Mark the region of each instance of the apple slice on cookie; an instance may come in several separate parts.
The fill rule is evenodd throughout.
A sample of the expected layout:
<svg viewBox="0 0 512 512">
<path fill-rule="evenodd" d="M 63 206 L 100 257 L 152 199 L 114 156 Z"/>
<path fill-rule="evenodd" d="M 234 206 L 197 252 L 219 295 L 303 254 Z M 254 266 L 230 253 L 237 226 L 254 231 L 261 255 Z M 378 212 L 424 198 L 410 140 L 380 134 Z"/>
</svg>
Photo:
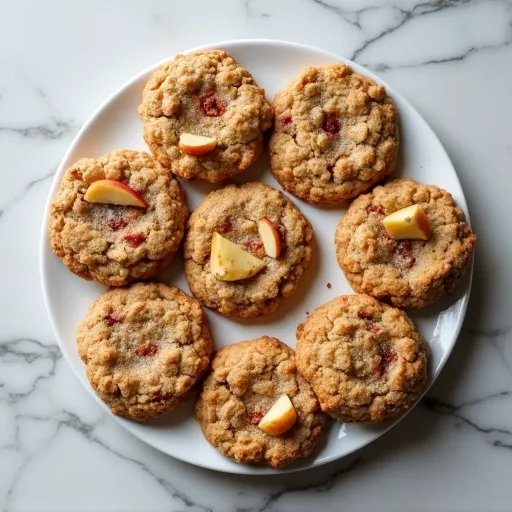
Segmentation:
<svg viewBox="0 0 512 512">
<path fill-rule="evenodd" d="M 211 271 L 215 278 L 221 281 L 233 281 L 245 279 L 252 277 L 266 267 L 266 263 L 262 260 L 245 251 L 242 247 L 230 241 L 214 231 L 211 246 Z"/>
<path fill-rule="evenodd" d="M 290 399 L 287 395 L 282 395 L 274 404 L 271 408 L 258 424 L 258 428 L 269 435 L 276 436 L 282 435 L 293 427 L 297 419 L 297 413 Z"/>
<path fill-rule="evenodd" d="M 148 204 L 141 194 L 135 190 L 121 182 L 107 179 L 102 179 L 94 182 L 89 186 L 84 196 L 85 201 L 93 203 L 98 203 L 119 205 L 132 206 L 143 208 L 147 208 Z"/>
<path fill-rule="evenodd" d="M 184 152 L 192 156 L 202 156 L 211 152 L 216 148 L 217 142 L 215 138 L 214 138 L 186 133 L 180 134 L 179 144 L 179 148 Z"/>
<path fill-rule="evenodd" d="M 413 205 L 399 210 L 389 215 L 383 219 L 384 226 L 387 232 L 393 239 L 399 239 L 428 240 L 431 235 L 431 231 L 428 218 L 424 211 L 420 205 Z"/>
<path fill-rule="evenodd" d="M 264 248 L 267 255 L 273 258 L 278 258 L 281 252 L 282 248 L 282 244 L 281 237 L 279 232 L 275 226 L 268 218 L 264 217 L 258 221 L 258 230 L 263 243 Z"/>
</svg>

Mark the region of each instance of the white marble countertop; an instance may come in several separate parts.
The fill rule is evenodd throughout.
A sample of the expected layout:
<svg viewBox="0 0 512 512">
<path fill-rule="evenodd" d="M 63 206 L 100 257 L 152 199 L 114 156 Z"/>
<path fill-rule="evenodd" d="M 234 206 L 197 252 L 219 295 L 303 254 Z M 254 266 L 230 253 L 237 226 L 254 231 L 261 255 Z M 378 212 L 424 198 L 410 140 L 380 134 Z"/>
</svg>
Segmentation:
<svg viewBox="0 0 512 512">
<path fill-rule="evenodd" d="M 512 1 L 501 0 L 310 0 L 136 1 L 0 0 L 0 214 L 1 266 L 4 270 L 0 308 L 0 511 L 157 511 L 274 512 L 403 510 L 408 511 L 510 511 L 512 507 L 510 480 L 512 465 L 512 361 L 511 324 L 512 280 L 510 220 L 512 85 Z M 343 460 L 307 472 L 269 477 L 236 477 L 199 469 L 165 456 L 136 440 L 107 417 L 75 378 L 56 345 L 43 305 L 38 273 L 38 251 L 41 217 L 53 173 L 74 135 L 99 103 L 136 72 L 187 47 L 233 38 L 275 38 L 307 43 L 336 52 L 376 71 L 411 102 L 435 129 L 454 163 L 466 192 L 474 228 L 479 236 L 472 298 L 463 331 L 448 364 L 422 403 L 395 428 L 372 445 Z"/>
</svg>

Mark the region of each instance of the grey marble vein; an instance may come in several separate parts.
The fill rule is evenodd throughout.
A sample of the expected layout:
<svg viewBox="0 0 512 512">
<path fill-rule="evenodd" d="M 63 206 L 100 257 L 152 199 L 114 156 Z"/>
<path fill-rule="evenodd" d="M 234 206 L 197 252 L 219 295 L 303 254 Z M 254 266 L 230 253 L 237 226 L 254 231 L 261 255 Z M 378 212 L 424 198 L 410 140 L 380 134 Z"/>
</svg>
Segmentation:
<svg viewBox="0 0 512 512">
<path fill-rule="evenodd" d="M 4 213 L 17 202 L 21 199 L 35 186 L 48 180 L 53 177 L 56 171 L 53 170 L 38 178 L 32 180 L 27 183 L 24 188 L 22 192 L 13 199 L 3 206 L 0 210 L 0 219 Z"/>
<path fill-rule="evenodd" d="M 466 402 L 459 405 L 453 405 L 434 397 L 424 397 L 421 404 L 427 409 L 433 412 L 446 416 L 450 416 L 454 418 L 478 432 L 486 434 L 501 434 L 512 437 L 512 430 L 500 427 L 484 427 L 479 425 L 465 416 L 459 411 L 468 406 L 498 398 L 509 397 L 511 392 L 507 390 L 498 393 L 494 393 L 485 397 L 475 400 Z M 493 440 L 491 444 L 495 444 Z"/>
<path fill-rule="evenodd" d="M 406 9 L 399 7 L 394 7 L 395 10 L 400 13 L 401 18 L 398 23 L 399 24 L 387 28 L 376 36 L 367 40 L 357 49 L 353 53 L 351 60 L 355 60 L 371 45 L 388 35 L 403 27 L 405 24 L 418 17 L 434 13 L 464 5 L 474 3 L 474 0 L 435 0 L 428 2 L 422 2 L 415 5 L 410 9 Z M 360 11 L 363 12 L 365 8 Z"/>
<path fill-rule="evenodd" d="M 311 0 L 317 5 L 337 15 L 350 25 L 355 27 L 360 31 L 365 31 L 361 19 L 362 15 L 370 11 L 390 7 L 399 15 L 396 23 L 381 30 L 376 35 L 365 40 L 359 47 L 354 50 L 349 58 L 359 63 L 361 55 L 366 49 L 386 36 L 395 32 L 411 21 L 419 17 L 441 12 L 450 9 L 455 9 L 465 6 L 482 3 L 482 0 L 436 0 L 417 3 L 408 8 L 383 4 L 365 6 L 359 9 L 345 9 L 326 0 Z M 473 46 L 464 52 L 444 58 L 428 60 L 400 65 L 392 65 L 385 63 L 373 65 L 362 62 L 363 65 L 379 72 L 387 71 L 392 69 L 416 67 L 425 65 L 445 63 L 463 60 L 476 52 L 507 47 L 512 41 L 512 33 L 510 38 L 499 44 L 489 45 Z M 492 0 L 498 3 L 504 3 L 510 6 L 510 0 Z"/>
<path fill-rule="evenodd" d="M 200 505 L 175 487 L 170 481 L 159 476 L 150 469 L 143 462 L 127 456 L 114 449 L 110 446 L 94 435 L 94 424 L 88 424 L 84 422 L 75 414 L 65 410 L 63 412 L 68 417 L 58 422 L 57 428 L 54 437 L 58 434 L 59 430 L 63 428 L 69 428 L 74 430 L 84 436 L 87 440 L 99 445 L 110 453 L 125 461 L 135 465 L 142 471 L 148 475 L 173 498 L 184 504 L 187 508 L 194 507 L 205 512 L 214 512 L 211 508 L 206 506 Z"/>
<path fill-rule="evenodd" d="M 54 344 L 46 345 L 37 340 L 28 338 L 17 338 L 15 339 L 0 342 L 0 357 L 3 364 L 16 363 L 22 362 L 27 364 L 31 364 L 42 359 L 50 361 L 50 367 L 49 371 L 39 374 L 32 383 L 28 391 L 21 393 L 8 392 L 7 399 L 7 403 L 14 404 L 32 394 L 41 380 L 50 378 L 54 376 L 58 360 L 63 356 L 58 346 Z M 34 350 L 22 349 L 18 346 L 27 343 L 35 348 Z"/>
<path fill-rule="evenodd" d="M 36 92 L 39 97 L 44 98 L 48 98 L 48 96 L 46 92 L 42 89 L 40 87 L 36 87 Z"/>
<path fill-rule="evenodd" d="M 480 336 L 487 340 L 494 348 L 502 360 L 509 372 L 512 373 L 512 365 L 507 356 L 503 347 L 503 342 L 508 342 L 508 336 L 511 332 L 512 326 L 506 325 L 502 327 L 486 329 L 479 329 L 473 328 L 467 331 L 474 335 Z"/>
<path fill-rule="evenodd" d="M 51 140 L 61 139 L 66 136 L 75 134 L 79 128 L 73 120 L 63 120 L 52 117 L 49 122 L 22 128 L 10 126 L 0 126 L 0 133 L 12 133 L 17 134 L 25 138 L 41 138 Z"/>
<path fill-rule="evenodd" d="M 359 29 L 362 29 L 359 19 L 360 19 L 360 14 L 368 10 L 378 8 L 376 7 L 370 7 L 358 10 L 352 11 L 343 10 L 341 7 L 332 4 L 324 0 L 313 0 L 314 3 L 322 7 L 332 13 L 340 17 L 347 23 Z"/>
<path fill-rule="evenodd" d="M 264 12 L 255 12 L 253 8 L 251 6 L 251 2 L 252 4 L 253 0 L 244 0 L 244 8 L 249 18 L 256 17 L 270 18 L 272 16 L 268 13 Z"/>
<path fill-rule="evenodd" d="M 214 512 L 214 509 L 199 504 L 177 488 L 168 480 L 159 476 L 154 472 L 144 463 L 134 458 L 125 455 L 114 449 L 95 435 L 94 430 L 103 419 L 99 422 L 89 423 L 83 421 L 79 416 L 72 412 L 62 409 L 58 419 L 53 416 L 42 417 L 21 415 L 16 416 L 16 420 L 25 419 L 38 420 L 48 422 L 55 422 L 56 426 L 52 436 L 41 450 L 35 454 L 27 456 L 16 472 L 6 495 L 6 501 L 5 512 L 9 512 L 13 496 L 16 491 L 17 485 L 28 466 L 34 459 L 40 453 L 49 447 L 63 429 L 71 429 L 79 434 L 88 441 L 93 443 L 99 446 L 118 458 L 134 465 L 144 472 L 168 494 L 172 498 L 182 503 L 187 508 L 179 510 L 187 510 L 191 508 L 205 512 Z M 7 448 L 3 446 L 0 450 Z"/>
<path fill-rule="evenodd" d="M 338 469 L 334 472 L 322 482 L 318 484 L 308 484 L 293 486 L 274 493 L 269 494 L 262 506 L 256 512 L 269 512 L 271 506 L 273 505 L 285 495 L 303 492 L 316 492 L 316 493 L 329 491 L 335 486 L 339 478 L 340 477 L 355 470 L 361 466 L 363 462 L 362 456 L 354 460 L 347 466 Z M 238 510 L 237 512 L 242 512 L 242 510 Z"/>
<path fill-rule="evenodd" d="M 512 38 L 496 45 L 485 45 L 477 47 L 472 47 L 462 53 L 444 58 L 440 59 L 433 59 L 416 63 L 396 65 L 392 66 L 384 63 L 370 66 L 366 65 L 367 66 L 378 72 L 383 72 L 396 69 L 411 68 L 435 64 L 441 64 L 460 61 L 463 61 L 470 56 L 478 52 L 500 49 L 508 47 L 512 42 Z"/>
</svg>

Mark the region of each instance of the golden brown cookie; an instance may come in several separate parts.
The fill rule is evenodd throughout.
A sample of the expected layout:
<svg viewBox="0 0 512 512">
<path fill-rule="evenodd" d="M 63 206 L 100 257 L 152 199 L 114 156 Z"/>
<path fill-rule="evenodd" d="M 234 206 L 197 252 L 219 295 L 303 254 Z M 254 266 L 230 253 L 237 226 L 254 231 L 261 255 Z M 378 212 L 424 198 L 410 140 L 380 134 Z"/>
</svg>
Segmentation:
<svg viewBox="0 0 512 512">
<path fill-rule="evenodd" d="M 428 346 L 411 321 L 403 311 L 382 303 L 366 295 L 340 296 L 317 309 L 297 329 L 297 340 L 296 357 L 298 370 L 311 385 L 318 397 L 322 410 L 335 418 L 347 422 L 379 422 L 395 416 L 414 405 L 424 391 L 427 380 L 427 366 Z"/>
<path fill-rule="evenodd" d="M 127 288 L 114 289 L 107 291 L 91 304 L 86 316 L 79 326 L 77 340 L 79 354 L 86 366 L 86 372 L 91 385 L 101 399 L 118 415 L 137 420 L 142 420 L 163 415 L 175 409 L 186 397 L 189 390 L 207 369 L 212 351 L 212 344 L 205 316 L 198 302 L 180 290 L 160 283 L 136 283 Z"/>
<path fill-rule="evenodd" d="M 448 192 L 432 185 L 422 185 L 411 179 L 391 181 L 356 199 L 350 206 L 337 227 L 335 242 L 338 262 L 351 286 L 357 293 L 365 293 L 399 307 L 417 308 L 427 306 L 447 294 L 451 293 L 459 282 L 470 263 L 476 238 L 466 223 L 464 214 L 456 205 Z M 382 221 L 386 216 L 398 210 L 415 204 L 420 205 L 426 214 L 430 223 L 431 235 L 429 240 L 396 240 L 390 237 L 384 228 Z"/>
<path fill-rule="evenodd" d="M 50 208 L 49 236 L 52 249 L 71 271 L 84 279 L 93 280 L 108 286 L 123 286 L 134 280 L 152 277 L 162 268 L 168 265 L 178 249 L 184 233 L 188 212 L 180 186 L 167 170 L 147 153 L 125 149 L 112 152 L 98 158 L 82 158 L 66 171 Z M 130 187 L 140 194 L 148 204 L 147 208 L 87 202 L 83 197 L 91 183 L 104 179 L 114 180 Z"/>
<path fill-rule="evenodd" d="M 399 140 L 396 110 L 383 86 L 364 76 L 355 74 L 349 66 L 339 63 L 320 67 L 307 67 L 277 94 L 273 104 L 275 111 L 274 131 L 270 140 L 271 167 L 273 175 L 286 190 L 301 199 L 313 203 L 339 203 L 365 191 L 392 171 L 395 165 Z"/>
<path fill-rule="evenodd" d="M 322 432 L 325 421 L 324 415 L 320 412 L 317 399 L 308 383 L 297 373 L 293 350 L 277 339 L 264 336 L 254 340 L 241 342 L 221 349 L 214 357 L 211 372 L 204 383 L 201 395 L 196 405 L 196 416 L 207 440 L 224 455 L 240 463 L 264 462 L 275 468 L 282 467 L 301 457 L 308 457 L 313 451 Z M 297 415 L 296 424 L 287 432 L 279 436 L 269 435 L 258 428 L 258 423 L 283 393 L 290 398 Z"/>
<path fill-rule="evenodd" d="M 289 297 L 296 291 L 300 279 L 311 263 L 315 247 L 313 231 L 311 225 L 294 204 L 280 192 L 262 183 L 254 182 L 239 186 L 231 185 L 209 194 L 200 206 L 194 211 L 189 220 L 184 252 L 187 279 L 193 295 L 205 305 L 226 316 L 251 317 L 273 313 L 283 299 Z M 212 274 L 210 262 L 212 237 L 215 232 L 243 247 L 246 251 L 263 260 L 267 267 L 252 278 L 235 281 L 220 281 Z M 282 247 L 279 258 L 267 257 L 258 229 L 258 220 L 267 217 L 278 229 Z"/>
<path fill-rule="evenodd" d="M 263 132 L 271 126 L 273 110 L 265 97 L 264 90 L 258 86 L 250 73 L 242 67 L 226 52 L 219 50 L 205 50 L 184 55 L 179 54 L 170 62 L 160 67 L 152 74 L 145 87 L 139 112 L 144 124 L 144 138 L 156 158 L 164 165 L 171 168 L 174 173 L 188 180 L 199 178 L 213 183 L 218 182 L 242 172 L 254 162 L 263 150 Z M 217 141 L 216 149 L 202 156 L 193 156 L 180 149 L 179 140 L 183 133 L 212 137 Z"/>
</svg>

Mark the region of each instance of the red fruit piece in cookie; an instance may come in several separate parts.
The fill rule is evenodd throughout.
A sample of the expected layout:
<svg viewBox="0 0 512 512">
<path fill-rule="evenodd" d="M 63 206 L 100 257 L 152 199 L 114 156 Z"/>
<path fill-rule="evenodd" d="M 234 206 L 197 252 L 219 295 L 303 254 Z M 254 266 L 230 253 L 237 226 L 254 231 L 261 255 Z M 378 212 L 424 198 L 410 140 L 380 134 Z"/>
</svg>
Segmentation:
<svg viewBox="0 0 512 512">
<path fill-rule="evenodd" d="M 131 234 L 128 234 L 122 237 L 127 243 L 127 244 L 134 248 L 136 248 L 140 246 L 145 239 L 144 235 L 140 233 L 135 233 Z"/>
<path fill-rule="evenodd" d="M 142 357 L 155 355 L 158 351 L 158 346 L 152 343 L 149 342 L 144 344 L 137 347 L 136 351 L 135 351 L 137 355 Z"/>
<path fill-rule="evenodd" d="M 226 109 L 226 103 L 221 99 L 215 95 L 213 91 L 209 90 L 199 96 L 199 104 L 200 108 L 205 115 L 212 117 L 218 117 L 223 115 Z"/>
<path fill-rule="evenodd" d="M 329 136 L 334 137 L 340 130 L 341 126 L 340 122 L 338 118 L 335 114 L 331 113 L 325 113 L 324 115 L 323 128 Z"/>
<path fill-rule="evenodd" d="M 159 391 L 154 394 L 152 400 L 150 401 L 155 402 L 160 402 L 165 400 L 169 400 L 175 397 L 174 396 L 174 395 L 170 393 L 166 393 L 162 392 Z"/>
<path fill-rule="evenodd" d="M 369 213 L 373 213 L 381 215 L 385 215 L 385 211 L 382 205 L 370 205 L 367 209 L 367 210 Z"/>
<path fill-rule="evenodd" d="M 119 318 L 114 314 L 110 314 L 105 317 L 105 321 L 109 327 L 121 322 L 121 319 Z"/>
<path fill-rule="evenodd" d="M 414 264 L 416 260 L 413 253 L 412 249 L 412 245 L 411 241 L 407 240 L 403 240 L 398 242 L 395 254 L 395 261 L 398 267 L 406 269 L 410 269 Z"/>
<path fill-rule="evenodd" d="M 128 222 L 122 218 L 117 218 L 119 219 L 112 219 L 107 222 L 108 226 L 113 230 L 116 231 L 125 227 L 128 225 Z"/>
</svg>

